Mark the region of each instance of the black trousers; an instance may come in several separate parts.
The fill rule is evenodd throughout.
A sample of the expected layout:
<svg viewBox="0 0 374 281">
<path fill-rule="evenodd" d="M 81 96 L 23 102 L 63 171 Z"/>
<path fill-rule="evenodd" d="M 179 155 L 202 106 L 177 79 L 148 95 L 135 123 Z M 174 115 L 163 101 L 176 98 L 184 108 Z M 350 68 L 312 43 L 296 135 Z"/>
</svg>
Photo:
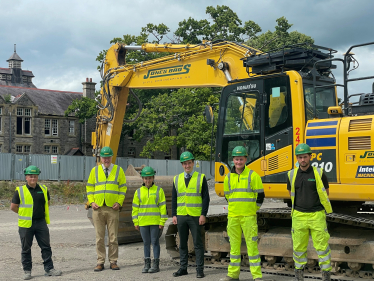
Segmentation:
<svg viewBox="0 0 374 281">
<path fill-rule="evenodd" d="M 49 270 L 54 268 L 52 258 L 52 253 L 50 245 L 50 239 L 49 230 L 47 226 L 46 222 L 43 218 L 42 220 L 33 220 L 30 228 L 19 227 L 19 233 L 21 241 L 22 250 L 21 255 L 21 259 L 24 271 L 31 271 L 32 267 L 32 262 L 31 249 L 33 242 L 34 235 L 41 250 L 42 256 L 45 271 L 49 271 Z"/>
<path fill-rule="evenodd" d="M 195 217 L 187 215 L 183 216 L 177 215 L 177 224 L 180 241 L 179 251 L 180 253 L 180 267 L 187 270 L 188 262 L 188 240 L 189 232 L 190 230 L 192 235 L 196 257 L 197 270 L 203 270 L 204 264 L 204 251 L 202 237 L 201 232 L 203 226 L 199 225 L 199 217 Z"/>
</svg>

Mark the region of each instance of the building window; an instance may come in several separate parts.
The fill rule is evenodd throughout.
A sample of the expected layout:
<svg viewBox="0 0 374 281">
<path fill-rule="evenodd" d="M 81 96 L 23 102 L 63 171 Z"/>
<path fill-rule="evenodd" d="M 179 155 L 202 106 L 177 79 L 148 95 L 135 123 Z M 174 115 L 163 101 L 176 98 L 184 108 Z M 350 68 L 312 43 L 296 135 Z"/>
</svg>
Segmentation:
<svg viewBox="0 0 374 281">
<path fill-rule="evenodd" d="M 17 125 L 16 131 L 18 135 L 23 135 L 21 134 L 30 135 L 31 133 L 31 117 L 24 117 L 27 116 L 31 116 L 31 109 L 29 108 L 17 108 L 17 121 L 16 125 Z"/>
<path fill-rule="evenodd" d="M 52 154 L 58 154 L 58 147 L 56 146 L 52 146 Z"/>
<path fill-rule="evenodd" d="M 69 120 L 69 134 L 73 135 L 75 132 L 75 121 L 73 120 Z"/>
<path fill-rule="evenodd" d="M 45 119 L 45 135 L 59 136 L 58 135 L 58 120 L 56 119 Z"/>
<path fill-rule="evenodd" d="M 44 146 L 44 152 L 48 154 L 50 153 L 50 146 Z"/>
<path fill-rule="evenodd" d="M 32 80 L 31 76 L 30 78 L 29 76 L 28 81 L 31 82 Z"/>
<path fill-rule="evenodd" d="M 28 77 L 24 76 L 22 78 L 23 83 L 27 83 L 27 78 Z"/>
<path fill-rule="evenodd" d="M 11 75 L 7 75 L 7 80 L 11 80 Z"/>
<path fill-rule="evenodd" d="M 135 147 L 129 147 L 128 150 L 128 155 L 132 157 L 135 157 L 136 153 Z"/>
<path fill-rule="evenodd" d="M 31 146 L 29 145 L 16 145 L 16 152 L 19 153 L 30 153 L 31 151 Z"/>
</svg>

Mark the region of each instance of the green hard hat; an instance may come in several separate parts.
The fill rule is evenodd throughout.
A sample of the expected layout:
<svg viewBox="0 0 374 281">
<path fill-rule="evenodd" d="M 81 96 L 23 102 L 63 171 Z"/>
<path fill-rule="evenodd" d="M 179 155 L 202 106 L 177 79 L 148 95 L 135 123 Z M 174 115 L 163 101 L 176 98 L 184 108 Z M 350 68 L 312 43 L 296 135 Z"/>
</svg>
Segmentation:
<svg viewBox="0 0 374 281">
<path fill-rule="evenodd" d="M 194 157 L 192 153 L 188 151 L 183 152 L 180 156 L 180 161 L 181 163 L 189 160 L 194 160 Z"/>
<path fill-rule="evenodd" d="M 247 157 L 248 155 L 246 148 L 242 146 L 237 146 L 233 149 L 232 153 L 232 157 L 239 156 Z"/>
<path fill-rule="evenodd" d="M 103 157 L 109 157 L 113 156 L 113 152 L 111 148 L 109 147 L 103 147 L 100 151 L 100 156 Z"/>
<path fill-rule="evenodd" d="M 147 166 L 143 168 L 141 172 L 141 176 L 144 177 L 154 176 L 156 172 L 155 172 L 153 168 L 149 166 Z"/>
<path fill-rule="evenodd" d="M 38 175 L 42 172 L 40 170 L 37 166 L 32 165 L 28 166 L 28 167 L 24 169 L 24 175 L 29 175 L 33 174 Z"/>
<path fill-rule="evenodd" d="M 310 146 L 304 143 L 302 143 L 298 145 L 295 149 L 295 155 L 308 154 L 312 153 Z"/>
</svg>

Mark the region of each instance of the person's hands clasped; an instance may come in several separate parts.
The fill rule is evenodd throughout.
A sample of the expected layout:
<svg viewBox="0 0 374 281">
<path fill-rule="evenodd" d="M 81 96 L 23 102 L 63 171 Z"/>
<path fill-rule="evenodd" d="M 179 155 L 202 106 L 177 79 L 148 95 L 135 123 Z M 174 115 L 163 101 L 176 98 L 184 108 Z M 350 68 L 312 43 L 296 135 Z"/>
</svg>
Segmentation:
<svg viewBox="0 0 374 281">
<path fill-rule="evenodd" d="M 99 209 L 99 207 L 94 201 L 91 205 L 92 209 L 95 210 Z"/>
</svg>

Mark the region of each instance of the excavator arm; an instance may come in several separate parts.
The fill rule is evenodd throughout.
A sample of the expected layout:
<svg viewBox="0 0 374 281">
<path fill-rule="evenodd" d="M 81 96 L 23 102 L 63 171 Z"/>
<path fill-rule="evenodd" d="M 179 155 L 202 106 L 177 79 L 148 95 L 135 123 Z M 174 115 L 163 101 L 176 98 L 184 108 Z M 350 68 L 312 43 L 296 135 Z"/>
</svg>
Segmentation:
<svg viewBox="0 0 374 281">
<path fill-rule="evenodd" d="M 110 146 L 114 152 L 113 163 L 117 154 L 126 106 L 130 89 L 182 88 L 195 87 L 224 87 L 231 81 L 246 78 L 250 75 L 250 68 L 243 67 L 242 58 L 258 53 L 259 51 L 242 44 L 225 41 L 215 43 L 207 42 L 196 45 L 154 44 L 144 44 L 140 46 L 127 46 L 118 43 L 112 46 L 107 52 L 103 67 L 104 68 L 103 83 L 101 91 L 101 102 L 97 116 L 96 130 L 93 134 L 92 141 L 94 152 L 98 163 L 100 149 L 105 146 Z M 127 50 L 137 50 L 147 52 L 166 52 L 172 54 L 164 57 L 134 64 L 126 64 L 126 54 Z M 248 119 L 245 126 L 251 126 L 253 117 L 250 104 L 244 108 L 244 118 Z"/>
</svg>

